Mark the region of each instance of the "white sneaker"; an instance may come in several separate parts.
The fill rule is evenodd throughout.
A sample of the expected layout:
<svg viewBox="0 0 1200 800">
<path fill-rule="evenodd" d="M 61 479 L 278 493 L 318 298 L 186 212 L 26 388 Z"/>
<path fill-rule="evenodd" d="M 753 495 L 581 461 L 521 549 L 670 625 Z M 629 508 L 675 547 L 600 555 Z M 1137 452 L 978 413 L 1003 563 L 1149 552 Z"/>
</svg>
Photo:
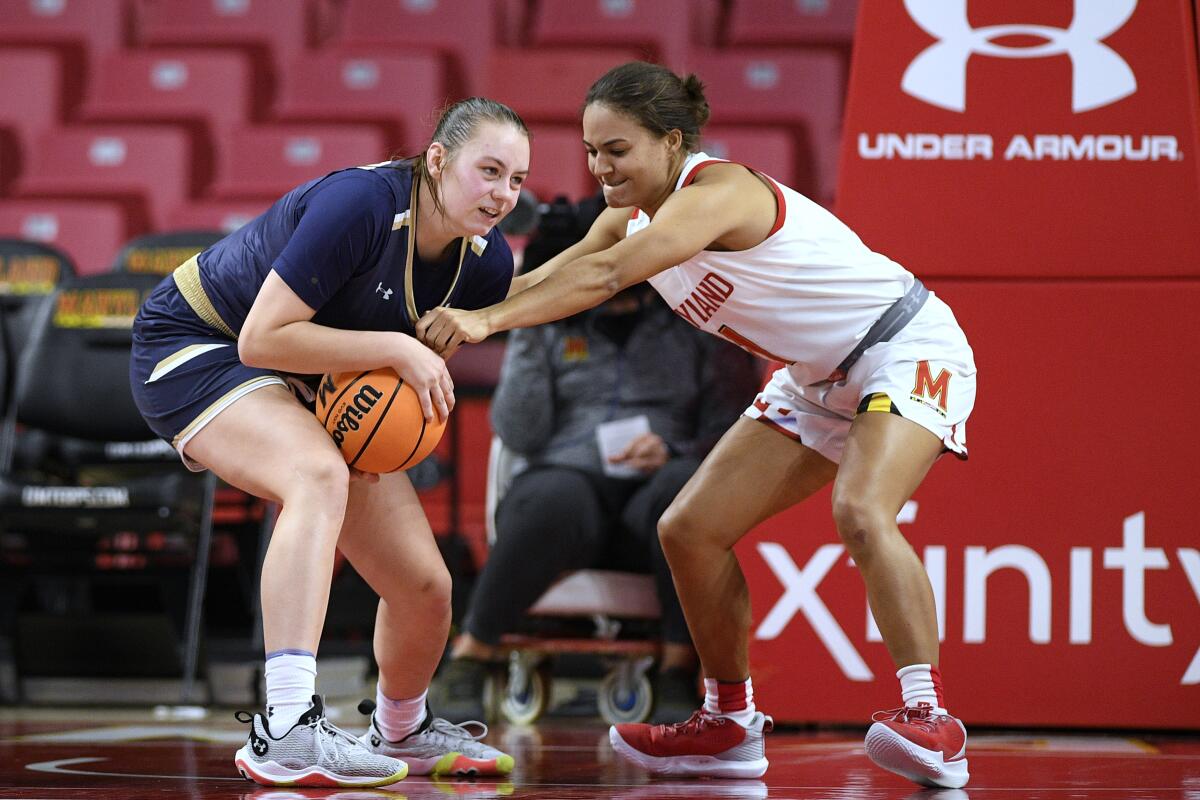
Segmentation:
<svg viewBox="0 0 1200 800">
<path fill-rule="evenodd" d="M 483 722 L 469 721 L 459 725 L 434 717 L 427 705 L 424 720 L 418 729 L 399 741 L 391 741 L 385 738 L 376 724 L 374 716 L 374 703 L 364 700 L 359 706 L 360 711 L 372 714 L 368 730 L 358 739 L 370 752 L 403 760 L 413 775 L 501 776 L 510 774 L 514 765 L 513 757 L 480 741 L 489 730 Z M 471 733 L 465 726 L 478 726 L 479 733 Z"/>
<path fill-rule="evenodd" d="M 321 696 L 313 695 L 311 707 L 285 735 L 274 738 L 263 715 L 240 711 L 234 716 L 240 721 L 251 725 L 248 741 L 235 755 L 235 764 L 242 776 L 265 786 L 340 787 L 373 787 L 387 785 L 403 779 L 408 773 L 408 767 L 403 761 L 370 751 L 350 734 L 335 727 L 326 719 Z"/>
</svg>

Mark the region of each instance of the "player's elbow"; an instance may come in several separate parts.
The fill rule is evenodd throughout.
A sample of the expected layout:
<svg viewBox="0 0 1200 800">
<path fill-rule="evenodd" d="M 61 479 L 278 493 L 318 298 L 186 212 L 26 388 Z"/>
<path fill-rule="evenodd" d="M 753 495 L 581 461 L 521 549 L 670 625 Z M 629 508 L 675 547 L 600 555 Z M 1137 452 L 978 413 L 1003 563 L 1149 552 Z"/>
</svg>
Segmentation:
<svg viewBox="0 0 1200 800">
<path fill-rule="evenodd" d="M 240 331 L 237 342 L 239 360 L 246 366 L 264 368 L 265 349 L 263 343 L 263 337 L 260 330 L 255 326 L 247 324 Z"/>
</svg>

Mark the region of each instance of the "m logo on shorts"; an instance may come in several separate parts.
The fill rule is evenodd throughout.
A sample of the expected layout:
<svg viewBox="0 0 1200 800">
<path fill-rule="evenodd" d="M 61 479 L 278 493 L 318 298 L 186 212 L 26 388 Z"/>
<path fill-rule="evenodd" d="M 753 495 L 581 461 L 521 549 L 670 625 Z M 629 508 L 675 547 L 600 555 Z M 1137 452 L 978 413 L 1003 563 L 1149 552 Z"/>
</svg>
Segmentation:
<svg viewBox="0 0 1200 800">
<path fill-rule="evenodd" d="M 915 398 L 925 397 L 931 402 L 935 400 L 944 414 L 947 410 L 948 392 L 951 374 L 945 369 L 941 369 L 935 380 L 932 376 L 931 368 L 928 361 L 921 361 L 917 363 L 915 384 L 911 394 Z"/>
<path fill-rule="evenodd" d="M 967 62 L 973 54 L 1016 59 L 1036 58 L 1067 54 L 1072 62 L 1072 111 L 1078 113 L 1106 106 L 1137 91 L 1137 81 L 1127 62 L 1102 41 L 1123 26 L 1135 10 L 1138 0 L 1075 0 L 1073 22 L 1065 29 L 1029 24 L 1015 24 L 973 28 L 968 21 L 967 0 L 905 0 L 905 6 L 914 21 L 938 41 L 919 54 L 905 71 L 901 86 L 904 92 L 932 105 L 963 113 L 966 108 Z M 1015 34 L 1035 36 L 1046 40 L 1045 44 L 1028 47 L 1012 47 L 991 40 Z"/>
</svg>

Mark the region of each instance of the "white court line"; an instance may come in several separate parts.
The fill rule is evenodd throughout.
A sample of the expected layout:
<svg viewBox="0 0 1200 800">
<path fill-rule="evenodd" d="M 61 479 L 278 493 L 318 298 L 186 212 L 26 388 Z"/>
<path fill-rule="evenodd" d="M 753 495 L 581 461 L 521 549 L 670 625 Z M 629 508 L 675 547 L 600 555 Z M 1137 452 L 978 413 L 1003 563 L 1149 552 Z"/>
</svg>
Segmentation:
<svg viewBox="0 0 1200 800">
<path fill-rule="evenodd" d="M 245 781 L 242 777 L 177 775 L 106 772 L 84 770 L 66 769 L 67 766 L 108 760 L 108 757 L 78 757 L 80 758 L 61 759 L 30 764 L 26 764 L 26 769 L 53 774 L 76 775 L 128 778 L 143 778 L 189 780 L 195 781 L 204 780 Z"/>
</svg>

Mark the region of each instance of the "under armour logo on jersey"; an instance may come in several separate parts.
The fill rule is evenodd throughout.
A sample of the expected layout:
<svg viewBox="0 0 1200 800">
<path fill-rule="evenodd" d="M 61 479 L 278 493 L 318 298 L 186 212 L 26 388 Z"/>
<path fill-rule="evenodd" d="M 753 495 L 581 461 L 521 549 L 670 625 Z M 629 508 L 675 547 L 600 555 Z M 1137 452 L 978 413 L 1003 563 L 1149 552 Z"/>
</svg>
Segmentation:
<svg viewBox="0 0 1200 800">
<path fill-rule="evenodd" d="M 389 300 L 391 295 L 393 294 L 393 290 L 389 288 L 388 289 L 384 289 L 381 282 L 377 285 L 376 293 L 382 293 L 384 301 Z"/>
<path fill-rule="evenodd" d="M 905 7 L 915 22 L 938 41 L 919 54 L 907 67 L 900 86 L 906 93 L 932 105 L 960 112 L 966 109 L 967 62 L 972 54 L 1006 58 L 1039 58 L 1068 53 L 1072 64 L 1072 110 L 1077 113 L 1108 105 L 1136 92 L 1137 81 L 1127 62 L 1102 41 L 1123 26 L 1135 10 L 1138 0 L 1075 0 L 1074 17 L 1068 29 L 1025 24 L 997 25 L 972 29 L 967 16 L 967 0 L 905 0 Z M 1025 35 L 1047 40 L 1042 45 L 1018 47 L 997 44 L 991 40 L 1010 35 Z"/>
</svg>

